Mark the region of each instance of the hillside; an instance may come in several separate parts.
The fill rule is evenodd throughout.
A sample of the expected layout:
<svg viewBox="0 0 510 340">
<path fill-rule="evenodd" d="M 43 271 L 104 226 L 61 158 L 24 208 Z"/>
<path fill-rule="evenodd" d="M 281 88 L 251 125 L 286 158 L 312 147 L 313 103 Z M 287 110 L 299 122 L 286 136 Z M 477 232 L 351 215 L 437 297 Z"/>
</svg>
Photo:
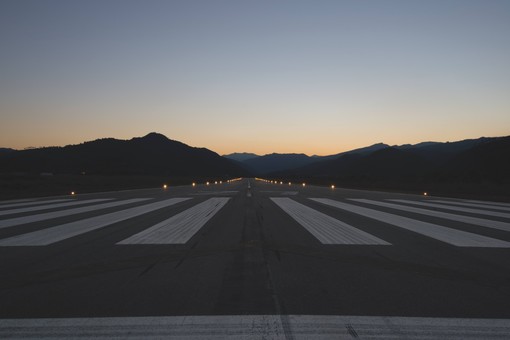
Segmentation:
<svg viewBox="0 0 510 340">
<path fill-rule="evenodd" d="M 169 139 L 163 135 L 155 133 L 151 133 L 145 136 L 128 140 L 119 140 L 111 138 L 100 139 L 76 145 L 70 145 L 63 147 L 51 147 L 9 152 L 0 155 L 0 173 L 22 173 L 37 174 L 41 173 L 66 174 L 115 175 L 141 175 L 186 176 L 206 176 L 229 177 L 246 175 L 246 171 L 232 161 L 224 158 L 206 148 L 194 148 L 180 142 Z"/>
</svg>

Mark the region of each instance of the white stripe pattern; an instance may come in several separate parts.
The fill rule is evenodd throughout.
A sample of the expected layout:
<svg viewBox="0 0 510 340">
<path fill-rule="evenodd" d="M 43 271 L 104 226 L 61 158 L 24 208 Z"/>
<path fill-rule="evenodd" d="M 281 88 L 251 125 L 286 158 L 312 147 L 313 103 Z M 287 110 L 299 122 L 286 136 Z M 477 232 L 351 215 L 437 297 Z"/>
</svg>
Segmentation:
<svg viewBox="0 0 510 340">
<path fill-rule="evenodd" d="M 136 207 L 102 215 L 60 225 L 0 240 L 0 246 L 44 246 L 76 236 L 119 222 L 159 209 L 176 204 L 183 201 L 189 200 L 191 198 L 173 198 Z"/>
<path fill-rule="evenodd" d="M 468 203 L 455 201 L 439 200 L 427 200 L 430 202 L 441 203 L 457 205 L 464 206 L 482 208 L 489 209 L 506 211 L 510 211 L 510 207 L 501 206 L 497 205 L 493 205 L 476 203 Z"/>
<path fill-rule="evenodd" d="M 0 211 L 0 216 L 9 215 L 28 212 L 53 209 L 65 207 L 95 203 L 111 200 L 111 197 L 106 199 L 99 199 L 81 200 L 70 202 L 61 203 L 47 204 L 30 207 L 20 208 L 8 210 L 4 210 Z"/>
<path fill-rule="evenodd" d="M 454 214 L 419 208 L 390 203 L 376 201 L 372 200 L 364 199 L 349 199 L 356 202 L 365 203 L 373 205 L 380 206 L 403 211 L 411 212 L 424 215 L 442 218 L 443 219 L 451 220 L 485 227 L 507 231 L 510 231 L 510 223 L 479 218 L 468 216 Z"/>
<path fill-rule="evenodd" d="M 25 201 L 21 203 L 17 203 L 5 204 L 0 205 L 0 209 L 4 209 L 9 208 L 27 206 L 36 205 L 40 205 L 59 202 L 70 201 L 70 199 L 56 199 L 52 200 L 45 200 L 47 201 L 39 200 L 40 201 L 34 200 L 30 200 L 29 202 Z"/>
<path fill-rule="evenodd" d="M 325 244 L 364 245 L 390 245 L 389 243 L 354 227 L 295 201 L 289 198 L 273 197 L 270 199 L 290 216 L 306 229 L 322 243 Z"/>
<path fill-rule="evenodd" d="M 457 211 L 484 215 L 498 217 L 506 218 L 510 218 L 510 214 L 509 213 L 490 211 L 486 210 L 469 208 L 440 204 L 416 201 L 411 200 L 395 199 L 389 199 L 389 201 L 407 204 L 422 206 L 426 207 L 437 208 L 447 210 Z"/>
<path fill-rule="evenodd" d="M 510 242 L 500 240 L 459 230 L 446 227 L 401 216 L 354 205 L 341 202 L 329 199 L 319 198 L 311 198 L 311 200 L 330 206 L 344 210 L 386 223 L 447 243 L 457 246 L 464 247 L 485 247 L 510 248 Z"/>
<path fill-rule="evenodd" d="M 0 220 L 0 229 L 19 225 L 42 221 L 56 218 L 61 217 L 73 215 L 81 213 L 99 210 L 143 201 L 150 199 L 148 198 L 136 198 L 125 200 L 112 202 L 99 204 L 83 207 L 64 210 L 44 213 L 2 220 Z"/>
<path fill-rule="evenodd" d="M 92 318 L 53 318 L 31 319 L 0 319 L 0 338 L 13 339 L 38 338 L 64 339 L 75 338 L 104 339 L 182 339 L 188 340 L 199 339 L 294 339 L 298 340 L 311 339 L 327 340 L 332 339 L 450 339 L 454 340 L 477 339 L 507 339 L 510 332 L 510 319 L 488 319 L 417 317 L 366 316 L 308 315 L 241 315 L 189 316 L 116 317 Z"/>
<path fill-rule="evenodd" d="M 231 198 L 219 197 L 217 198 L 211 198 L 170 218 L 159 223 L 116 244 L 184 244 L 204 226 Z"/>
</svg>

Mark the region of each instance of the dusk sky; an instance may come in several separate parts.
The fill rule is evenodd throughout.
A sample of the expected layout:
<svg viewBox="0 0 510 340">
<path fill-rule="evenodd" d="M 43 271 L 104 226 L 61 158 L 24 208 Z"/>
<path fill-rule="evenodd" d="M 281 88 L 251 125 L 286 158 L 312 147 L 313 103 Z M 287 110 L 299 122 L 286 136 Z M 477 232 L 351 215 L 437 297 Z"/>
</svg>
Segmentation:
<svg viewBox="0 0 510 340">
<path fill-rule="evenodd" d="M 380 142 L 398 144 L 510 135 L 510 1 L 481 0 L 371 1 L 126 1 L 47 1 L 1 0 L 0 8 L 0 147 L 17 148 L 73 144 L 104 137 L 127 139 L 154 131 L 193 146 L 206 147 L 221 154 L 235 152 L 300 152 L 323 155 L 335 153 Z"/>
</svg>

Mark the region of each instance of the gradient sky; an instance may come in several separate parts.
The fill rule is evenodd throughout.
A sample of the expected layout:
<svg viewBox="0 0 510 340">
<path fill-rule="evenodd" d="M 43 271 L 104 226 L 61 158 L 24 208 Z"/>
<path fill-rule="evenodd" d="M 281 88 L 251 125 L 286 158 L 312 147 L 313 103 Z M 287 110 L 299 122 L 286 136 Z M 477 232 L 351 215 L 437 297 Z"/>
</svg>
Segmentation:
<svg viewBox="0 0 510 340">
<path fill-rule="evenodd" d="M 377 143 L 400 144 L 427 141 L 449 141 L 486 136 L 510 135 L 510 1 L 481 0 L 371 1 L 213 1 L 108 1 L 49 1 L 1 0 L 0 8 L 0 146 L 20 149 L 31 146 L 67 145 L 103 137 L 126 139 L 156 131 L 193 146 L 204 146 L 221 154 L 233 152 L 299 152 L 324 155 Z"/>
</svg>

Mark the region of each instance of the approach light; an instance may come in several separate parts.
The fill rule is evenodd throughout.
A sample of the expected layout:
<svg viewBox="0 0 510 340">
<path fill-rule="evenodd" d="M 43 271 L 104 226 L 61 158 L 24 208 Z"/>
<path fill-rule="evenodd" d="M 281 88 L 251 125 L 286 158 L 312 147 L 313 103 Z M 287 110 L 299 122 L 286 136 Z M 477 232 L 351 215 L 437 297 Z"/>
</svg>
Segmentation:
<svg viewBox="0 0 510 340">
<path fill-rule="evenodd" d="M 280 180 L 280 184 L 283 184 L 282 180 L 281 182 Z"/>
<path fill-rule="evenodd" d="M 208 182 L 206 182 L 207 187 L 210 183 Z"/>
<path fill-rule="evenodd" d="M 197 183 L 193 182 L 192 185 L 194 187 L 197 185 L 195 184 Z"/>
<path fill-rule="evenodd" d="M 69 194 L 74 195 L 75 195 L 75 192 L 73 191 Z"/>
<path fill-rule="evenodd" d="M 423 195 L 426 196 L 429 194 L 426 192 L 424 192 Z"/>
<path fill-rule="evenodd" d="M 307 185 L 304 183 L 302 183 L 302 186 L 305 187 Z"/>
<path fill-rule="evenodd" d="M 215 184 L 218 184 L 217 180 L 216 182 L 215 180 Z"/>
<path fill-rule="evenodd" d="M 335 189 L 335 185 L 331 185 L 331 189 Z"/>
<path fill-rule="evenodd" d="M 220 181 L 220 184 L 222 184 L 222 181 Z"/>
<path fill-rule="evenodd" d="M 167 189 L 168 185 L 167 187 L 167 184 L 164 184 L 163 187 L 163 189 Z"/>
<path fill-rule="evenodd" d="M 291 182 L 288 182 L 289 187 L 291 184 Z"/>
</svg>

